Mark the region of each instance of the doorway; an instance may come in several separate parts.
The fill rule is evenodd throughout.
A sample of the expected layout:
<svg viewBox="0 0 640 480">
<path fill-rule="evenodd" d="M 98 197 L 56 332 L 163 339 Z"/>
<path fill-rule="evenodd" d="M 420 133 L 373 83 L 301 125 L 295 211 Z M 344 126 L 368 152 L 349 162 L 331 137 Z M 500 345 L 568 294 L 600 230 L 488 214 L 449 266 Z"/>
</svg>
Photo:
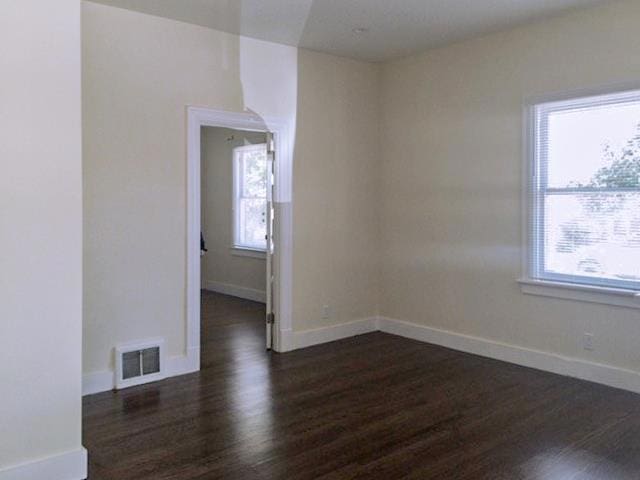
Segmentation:
<svg viewBox="0 0 640 480">
<path fill-rule="evenodd" d="M 218 288 L 218 295 L 230 295 L 248 302 L 265 301 L 263 329 L 265 346 L 279 352 L 291 350 L 291 260 L 292 254 L 291 149 L 288 122 L 281 119 L 260 117 L 252 113 L 234 113 L 194 107 L 188 107 L 188 170 L 187 309 L 187 349 L 189 361 L 193 371 L 200 369 L 201 311 L 201 287 Z M 202 240 L 206 250 L 212 245 L 210 234 L 205 235 L 202 205 L 206 199 L 202 192 L 203 182 L 203 145 L 208 134 L 205 130 L 213 127 L 220 132 L 225 131 L 225 142 L 231 146 L 231 164 L 240 169 L 244 160 L 250 165 L 252 156 L 257 156 L 255 149 L 260 148 L 266 153 L 268 170 L 267 188 L 267 206 L 265 214 L 266 246 L 264 266 L 264 298 L 255 283 L 242 290 L 224 290 L 226 282 L 204 278 L 208 271 L 202 268 Z M 237 209 L 229 214 L 233 216 L 230 223 L 232 242 L 227 247 L 238 257 L 259 261 L 260 249 L 256 248 L 261 231 L 256 226 L 256 215 L 260 210 L 261 199 L 254 198 L 236 197 Z M 248 219 L 248 228 L 238 231 L 238 227 Z M 240 182 L 243 172 L 237 172 L 235 181 Z M 235 184 L 236 196 L 241 185 Z M 248 171 L 248 176 L 254 176 L 255 172 Z M 249 297 L 242 299 L 239 294 Z"/>
<path fill-rule="evenodd" d="M 216 127 L 202 127 L 201 132 L 201 339 L 202 369 L 216 359 L 220 361 L 220 350 L 225 351 L 232 345 L 245 349 L 272 349 L 270 324 L 265 322 L 271 301 L 270 283 L 267 272 L 270 207 L 268 188 L 271 186 L 268 155 L 268 133 Z M 267 337 L 262 339 L 267 326 Z"/>
</svg>

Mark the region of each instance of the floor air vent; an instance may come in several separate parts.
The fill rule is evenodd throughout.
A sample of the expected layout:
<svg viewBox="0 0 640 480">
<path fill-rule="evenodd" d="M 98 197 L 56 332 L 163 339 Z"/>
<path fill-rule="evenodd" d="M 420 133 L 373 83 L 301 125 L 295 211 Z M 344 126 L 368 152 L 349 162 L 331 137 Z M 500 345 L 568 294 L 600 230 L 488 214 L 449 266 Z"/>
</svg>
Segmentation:
<svg viewBox="0 0 640 480">
<path fill-rule="evenodd" d="M 132 386 L 161 380 L 165 377 L 164 366 L 164 340 L 151 340 L 145 342 L 123 345 L 116 347 L 116 388 L 120 389 Z"/>
</svg>

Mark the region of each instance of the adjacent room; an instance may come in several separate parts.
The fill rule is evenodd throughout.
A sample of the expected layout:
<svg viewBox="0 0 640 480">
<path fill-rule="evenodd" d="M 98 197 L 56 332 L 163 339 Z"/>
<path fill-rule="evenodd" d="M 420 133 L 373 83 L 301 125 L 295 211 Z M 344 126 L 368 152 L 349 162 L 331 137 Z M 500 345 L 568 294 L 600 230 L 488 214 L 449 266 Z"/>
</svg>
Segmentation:
<svg viewBox="0 0 640 480">
<path fill-rule="evenodd" d="M 268 170 L 266 133 L 257 131 L 246 131 L 215 127 L 204 127 L 201 131 L 201 286 L 200 297 L 201 369 L 232 364 L 219 354 L 226 351 L 236 359 L 243 353 L 264 356 L 265 350 L 273 346 L 265 338 L 265 324 L 267 311 L 267 190 Z"/>
<path fill-rule="evenodd" d="M 0 315 L 0 480 L 258 480 L 277 479 L 628 480 L 640 478 L 640 45 L 640 2 L 634 0 L 121 0 L 8 0 L 0 2 L 1 140 L 0 248 L 3 252 Z"/>
</svg>

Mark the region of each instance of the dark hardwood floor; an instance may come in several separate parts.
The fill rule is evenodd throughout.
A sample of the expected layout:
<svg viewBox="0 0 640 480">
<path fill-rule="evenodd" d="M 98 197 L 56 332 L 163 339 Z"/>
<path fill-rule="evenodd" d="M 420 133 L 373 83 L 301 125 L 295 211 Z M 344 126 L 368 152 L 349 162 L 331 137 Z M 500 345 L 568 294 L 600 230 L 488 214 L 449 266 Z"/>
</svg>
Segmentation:
<svg viewBox="0 0 640 480">
<path fill-rule="evenodd" d="M 365 335 L 286 354 L 270 354 L 264 351 L 263 305 L 207 292 L 203 294 L 202 372 L 114 393 L 100 394 L 84 398 L 84 444 L 90 452 L 90 480 L 285 479 L 501 479 L 596 480 L 640 479 L 640 396 L 634 394 L 379 333 Z"/>
</svg>

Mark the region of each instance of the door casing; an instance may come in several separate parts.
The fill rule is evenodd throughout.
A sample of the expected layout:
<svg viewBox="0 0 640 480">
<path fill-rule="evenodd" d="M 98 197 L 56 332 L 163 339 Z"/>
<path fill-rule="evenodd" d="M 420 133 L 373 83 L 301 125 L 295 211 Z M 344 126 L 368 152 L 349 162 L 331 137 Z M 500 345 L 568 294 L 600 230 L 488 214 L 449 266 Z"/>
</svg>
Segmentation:
<svg viewBox="0 0 640 480">
<path fill-rule="evenodd" d="M 201 128 L 206 127 L 218 127 L 250 131 L 269 132 L 273 134 L 275 148 L 274 165 L 274 195 L 273 202 L 276 220 L 273 233 L 275 254 L 273 259 L 274 281 L 274 292 L 273 299 L 275 315 L 273 349 L 279 353 L 292 349 L 292 256 L 293 234 L 292 211 L 292 150 L 293 140 L 290 135 L 291 130 L 288 119 L 273 117 L 263 117 L 251 112 L 232 112 L 200 107 L 188 106 L 186 110 L 187 124 L 187 239 L 186 298 L 187 333 L 186 344 L 188 371 L 196 371 L 200 369 L 200 264 L 201 198 Z"/>
</svg>

